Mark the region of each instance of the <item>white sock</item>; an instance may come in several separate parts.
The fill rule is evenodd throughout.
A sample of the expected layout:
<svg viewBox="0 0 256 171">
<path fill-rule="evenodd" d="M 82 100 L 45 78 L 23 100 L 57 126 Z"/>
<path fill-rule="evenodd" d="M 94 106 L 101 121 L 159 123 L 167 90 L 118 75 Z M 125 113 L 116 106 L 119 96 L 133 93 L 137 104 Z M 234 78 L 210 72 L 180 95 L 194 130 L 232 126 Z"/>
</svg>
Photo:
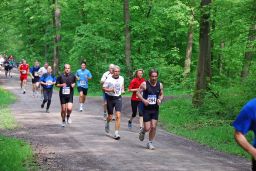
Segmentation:
<svg viewBox="0 0 256 171">
<path fill-rule="evenodd" d="M 26 91 L 24 87 L 23 91 Z"/>
<path fill-rule="evenodd" d="M 83 107 L 83 103 L 80 103 L 80 107 Z"/>
</svg>

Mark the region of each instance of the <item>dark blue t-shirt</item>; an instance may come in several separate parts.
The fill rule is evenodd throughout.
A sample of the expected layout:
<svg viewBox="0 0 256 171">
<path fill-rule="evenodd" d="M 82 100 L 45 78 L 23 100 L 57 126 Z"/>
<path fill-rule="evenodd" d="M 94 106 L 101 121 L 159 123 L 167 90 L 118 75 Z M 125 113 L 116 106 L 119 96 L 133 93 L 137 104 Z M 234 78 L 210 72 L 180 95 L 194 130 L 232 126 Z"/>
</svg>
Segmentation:
<svg viewBox="0 0 256 171">
<path fill-rule="evenodd" d="M 37 66 L 34 66 L 30 68 L 30 72 L 33 76 L 34 77 L 39 77 L 39 73 L 38 72 L 40 68 L 40 66 L 36 67 Z"/>
<path fill-rule="evenodd" d="M 250 131 L 250 130 L 254 132 L 254 137 L 253 146 L 256 147 L 256 141 L 255 137 L 256 133 L 256 97 L 245 104 L 237 117 L 233 123 L 233 125 L 236 130 L 236 131 L 240 132 L 245 135 L 246 134 Z"/>
</svg>

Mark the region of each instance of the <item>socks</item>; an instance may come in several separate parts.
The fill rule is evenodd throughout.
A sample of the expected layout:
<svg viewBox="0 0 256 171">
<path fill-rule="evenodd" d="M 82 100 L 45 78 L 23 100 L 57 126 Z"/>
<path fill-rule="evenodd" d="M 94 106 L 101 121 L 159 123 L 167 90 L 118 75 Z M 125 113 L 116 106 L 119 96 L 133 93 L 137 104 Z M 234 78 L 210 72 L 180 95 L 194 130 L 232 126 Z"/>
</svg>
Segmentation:
<svg viewBox="0 0 256 171">
<path fill-rule="evenodd" d="M 115 135 L 118 135 L 118 130 L 116 130 L 115 133 Z"/>
</svg>

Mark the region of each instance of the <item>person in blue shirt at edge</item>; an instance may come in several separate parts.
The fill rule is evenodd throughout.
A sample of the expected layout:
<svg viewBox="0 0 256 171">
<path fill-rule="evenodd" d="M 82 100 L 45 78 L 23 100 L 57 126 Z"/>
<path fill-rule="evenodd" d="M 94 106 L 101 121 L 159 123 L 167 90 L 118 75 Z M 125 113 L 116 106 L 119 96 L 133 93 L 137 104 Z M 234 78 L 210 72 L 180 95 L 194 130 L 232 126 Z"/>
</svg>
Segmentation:
<svg viewBox="0 0 256 171">
<path fill-rule="evenodd" d="M 40 84 L 40 79 L 38 71 L 39 71 L 40 67 L 40 63 L 37 61 L 35 61 L 34 67 L 33 65 L 30 69 L 30 75 L 32 79 L 32 85 L 33 97 L 37 96 L 38 98 L 39 94 Z"/>
<path fill-rule="evenodd" d="M 77 87 L 79 94 L 79 99 L 80 107 L 79 109 L 81 113 L 83 110 L 83 106 L 86 100 L 86 96 L 88 91 L 88 80 L 90 80 L 92 79 L 92 75 L 90 71 L 87 68 L 86 70 L 87 65 L 86 67 L 86 61 L 82 61 L 81 64 L 81 69 L 77 70 L 76 74 L 77 82 Z"/>
<path fill-rule="evenodd" d="M 252 156 L 252 171 L 256 171 L 256 146 L 256 141 L 255 137 L 256 133 L 256 98 L 255 98 L 251 100 L 244 105 L 239 114 L 233 123 L 233 125 L 235 129 L 234 137 L 237 143 L 247 152 Z M 254 140 L 252 145 L 249 143 L 245 136 L 249 131 L 253 131 L 254 133 Z"/>
<path fill-rule="evenodd" d="M 40 79 L 42 87 L 43 87 L 43 93 L 44 99 L 41 105 L 41 108 L 44 108 L 45 103 L 47 102 L 46 112 L 49 113 L 49 109 L 50 107 L 51 101 L 53 90 L 53 86 L 56 82 L 56 77 L 52 74 L 52 70 L 51 66 L 48 66 L 47 71 L 47 73 L 43 74 Z"/>
</svg>

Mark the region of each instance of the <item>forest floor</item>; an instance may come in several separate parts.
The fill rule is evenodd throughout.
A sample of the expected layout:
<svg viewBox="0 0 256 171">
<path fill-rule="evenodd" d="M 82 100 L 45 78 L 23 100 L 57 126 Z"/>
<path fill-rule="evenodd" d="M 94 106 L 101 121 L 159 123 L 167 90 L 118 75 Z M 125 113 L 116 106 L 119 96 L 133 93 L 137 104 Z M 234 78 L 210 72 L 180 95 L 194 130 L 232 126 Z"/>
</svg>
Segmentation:
<svg viewBox="0 0 256 171">
<path fill-rule="evenodd" d="M 130 170 L 154 170 L 183 171 L 187 170 L 200 171 L 236 171 L 240 170 L 243 171 L 250 170 L 250 162 L 243 158 L 215 151 L 207 147 L 169 133 L 158 127 L 155 143 L 156 150 L 150 150 L 146 149 L 147 138 L 142 142 L 138 140 L 138 122 L 136 121 L 131 131 L 127 127 L 128 116 L 130 113 L 130 97 L 123 98 L 123 110 L 120 134 L 122 140 L 116 141 L 110 136 L 106 136 L 104 128 L 105 123 L 102 114 L 102 97 L 88 97 L 86 104 L 86 108 L 84 112 L 78 112 L 78 97 L 74 97 L 74 107 L 71 117 L 73 122 L 69 127 L 61 128 L 60 106 L 58 92 L 54 91 L 52 102 L 50 109 L 50 113 L 45 113 L 45 110 L 40 108 L 41 101 L 40 98 L 33 98 L 31 88 L 31 83 L 30 81 L 26 94 L 22 94 L 21 90 L 19 86 L 18 75 L 14 74 L 13 78 L 5 79 L 3 73 L 0 73 L 0 83 L 5 89 L 10 91 L 17 96 L 17 101 L 10 107 L 13 114 L 20 126 L 14 130 L 1 130 L 0 133 L 7 136 L 11 136 L 23 139 L 31 143 L 37 157 L 40 170 L 96 170 L 107 170 L 111 171 Z M 113 135 L 114 122 L 110 126 Z"/>
</svg>

